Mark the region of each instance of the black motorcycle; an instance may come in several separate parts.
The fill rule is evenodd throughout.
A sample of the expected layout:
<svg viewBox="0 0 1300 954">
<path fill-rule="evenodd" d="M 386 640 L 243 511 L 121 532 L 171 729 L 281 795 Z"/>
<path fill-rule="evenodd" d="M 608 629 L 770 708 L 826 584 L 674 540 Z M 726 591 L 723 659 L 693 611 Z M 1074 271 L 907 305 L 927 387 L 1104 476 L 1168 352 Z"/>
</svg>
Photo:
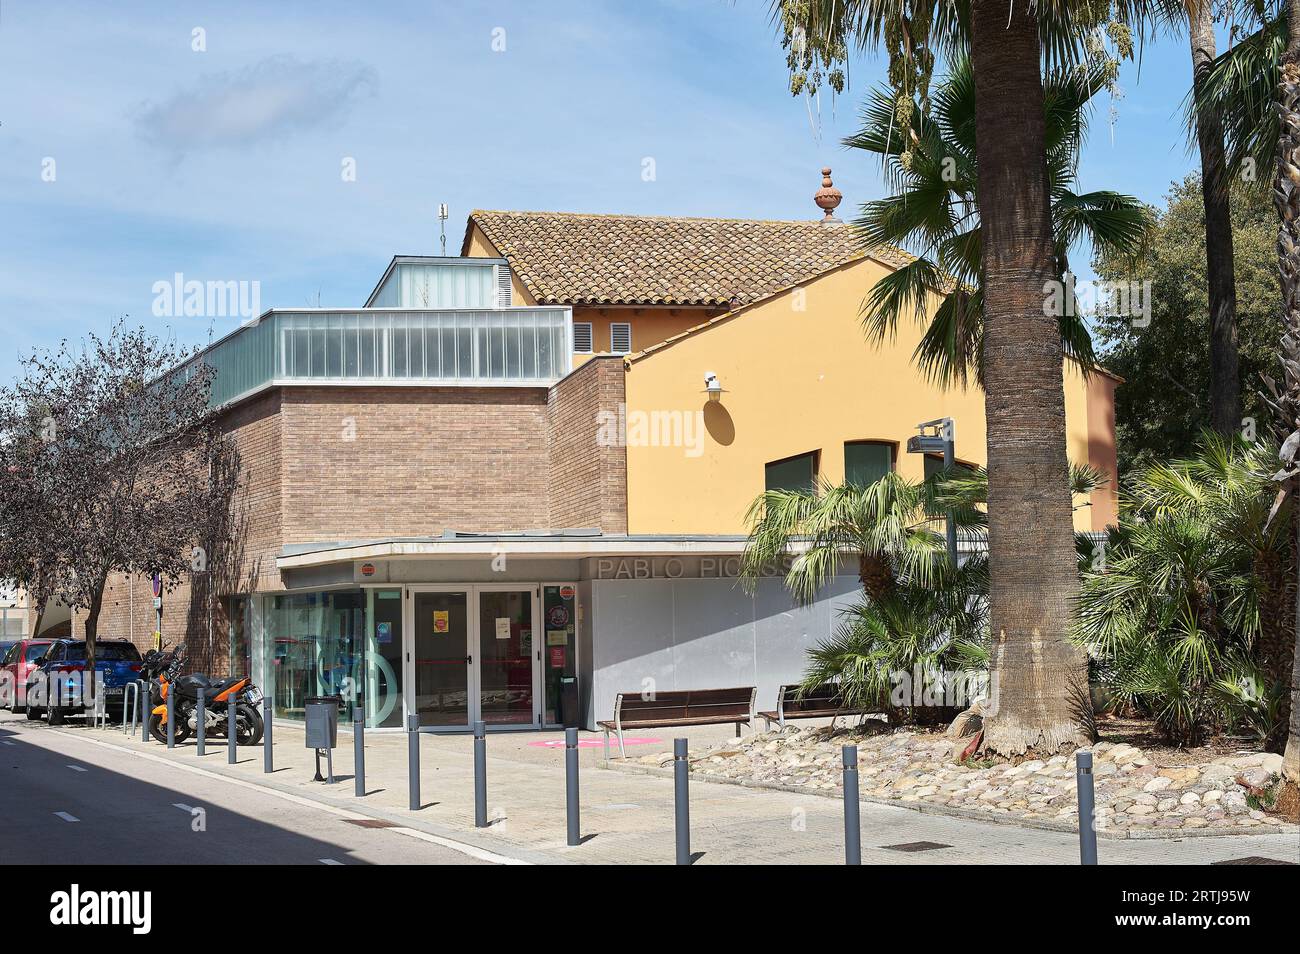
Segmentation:
<svg viewBox="0 0 1300 954">
<path fill-rule="evenodd" d="M 263 738 L 264 724 L 260 710 L 262 692 L 246 677 L 233 677 L 215 683 L 203 674 L 180 675 L 184 653 L 179 649 L 169 653 L 151 649 L 144 657 L 143 670 L 150 683 L 152 705 L 149 726 L 150 733 L 156 740 L 165 744 L 167 740 L 167 696 L 174 691 L 173 710 L 176 722 L 173 732 L 175 742 L 182 742 L 198 730 L 198 700 L 201 694 L 204 701 L 205 737 L 228 737 L 228 702 L 235 699 L 235 736 L 237 745 L 256 745 Z"/>
</svg>

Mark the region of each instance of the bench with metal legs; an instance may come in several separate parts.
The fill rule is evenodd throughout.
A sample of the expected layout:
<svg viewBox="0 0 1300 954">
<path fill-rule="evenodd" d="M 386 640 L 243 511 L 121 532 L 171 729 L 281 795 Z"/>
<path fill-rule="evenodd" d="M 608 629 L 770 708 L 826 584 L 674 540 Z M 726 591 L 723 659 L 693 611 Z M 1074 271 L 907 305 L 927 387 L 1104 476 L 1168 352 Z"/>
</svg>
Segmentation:
<svg viewBox="0 0 1300 954">
<path fill-rule="evenodd" d="M 650 729 L 700 725 L 734 723 L 738 737 L 744 727 L 753 723 L 756 686 L 717 689 L 679 690 L 651 693 L 619 693 L 616 698 L 614 719 L 596 723 L 604 732 L 604 760 L 609 763 L 611 731 L 617 736 L 621 758 L 626 759 L 624 732 L 628 729 Z"/>
</svg>

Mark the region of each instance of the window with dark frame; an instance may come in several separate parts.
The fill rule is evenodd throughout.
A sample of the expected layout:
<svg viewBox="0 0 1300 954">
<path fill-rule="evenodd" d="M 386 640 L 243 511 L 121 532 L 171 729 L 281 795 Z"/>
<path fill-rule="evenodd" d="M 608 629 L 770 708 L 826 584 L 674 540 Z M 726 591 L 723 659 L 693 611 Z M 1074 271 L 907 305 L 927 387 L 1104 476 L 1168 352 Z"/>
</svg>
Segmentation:
<svg viewBox="0 0 1300 954">
<path fill-rule="evenodd" d="M 868 486 L 894 470 L 896 461 L 896 444 L 892 442 L 872 440 L 848 441 L 844 445 L 844 463 L 845 483 L 860 486 Z"/>
<path fill-rule="evenodd" d="M 814 451 L 765 464 L 765 490 L 814 492 L 818 470 L 818 452 Z"/>
</svg>

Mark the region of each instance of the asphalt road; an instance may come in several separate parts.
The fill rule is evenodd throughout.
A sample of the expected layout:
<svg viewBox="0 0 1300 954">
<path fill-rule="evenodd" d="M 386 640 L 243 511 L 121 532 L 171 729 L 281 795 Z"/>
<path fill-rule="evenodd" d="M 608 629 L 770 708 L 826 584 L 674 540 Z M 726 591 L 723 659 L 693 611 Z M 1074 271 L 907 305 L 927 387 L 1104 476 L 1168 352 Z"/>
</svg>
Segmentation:
<svg viewBox="0 0 1300 954">
<path fill-rule="evenodd" d="M 25 864 L 475 864 L 485 863 L 459 851 L 390 829 L 361 827 L 336 814 L 261 789 L 196 774 L 94 744 L 5 713 L 0 714 L 0 865 Z"/>
</svg>

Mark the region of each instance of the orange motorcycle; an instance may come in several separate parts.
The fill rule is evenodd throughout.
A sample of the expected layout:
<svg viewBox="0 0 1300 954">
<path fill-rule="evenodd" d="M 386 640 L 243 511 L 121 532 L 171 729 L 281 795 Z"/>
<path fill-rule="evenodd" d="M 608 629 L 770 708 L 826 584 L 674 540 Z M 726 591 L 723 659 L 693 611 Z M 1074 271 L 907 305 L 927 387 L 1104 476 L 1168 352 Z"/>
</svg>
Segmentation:
<svg viewBox="0 0 1300 954">
<path fill-rule="evenodd" d="M 197 731 L 198 701 L 201 692 L 204 702 L 205 737 L 229 736 L 229 700 L 235 699 L 235 736 L 237 745 L 255 745 L 262 740 L 264 725 L 260 711 L 261 691 L 246 677 L 234 677 L 215 683 L 203 674 L 179 675 L 184 651 L 178 650 L 166 655 L 160 650 L 151 650 L 144 656 L 144 672 L 150 676 L 152 707 L 149 725 L 150 734 L 159 742 L 167 743 L 167 700 L 169 693 L 176 692 L 172 705 L 175 719 L 174 740 L 181 743 Z"/>
</svg>

